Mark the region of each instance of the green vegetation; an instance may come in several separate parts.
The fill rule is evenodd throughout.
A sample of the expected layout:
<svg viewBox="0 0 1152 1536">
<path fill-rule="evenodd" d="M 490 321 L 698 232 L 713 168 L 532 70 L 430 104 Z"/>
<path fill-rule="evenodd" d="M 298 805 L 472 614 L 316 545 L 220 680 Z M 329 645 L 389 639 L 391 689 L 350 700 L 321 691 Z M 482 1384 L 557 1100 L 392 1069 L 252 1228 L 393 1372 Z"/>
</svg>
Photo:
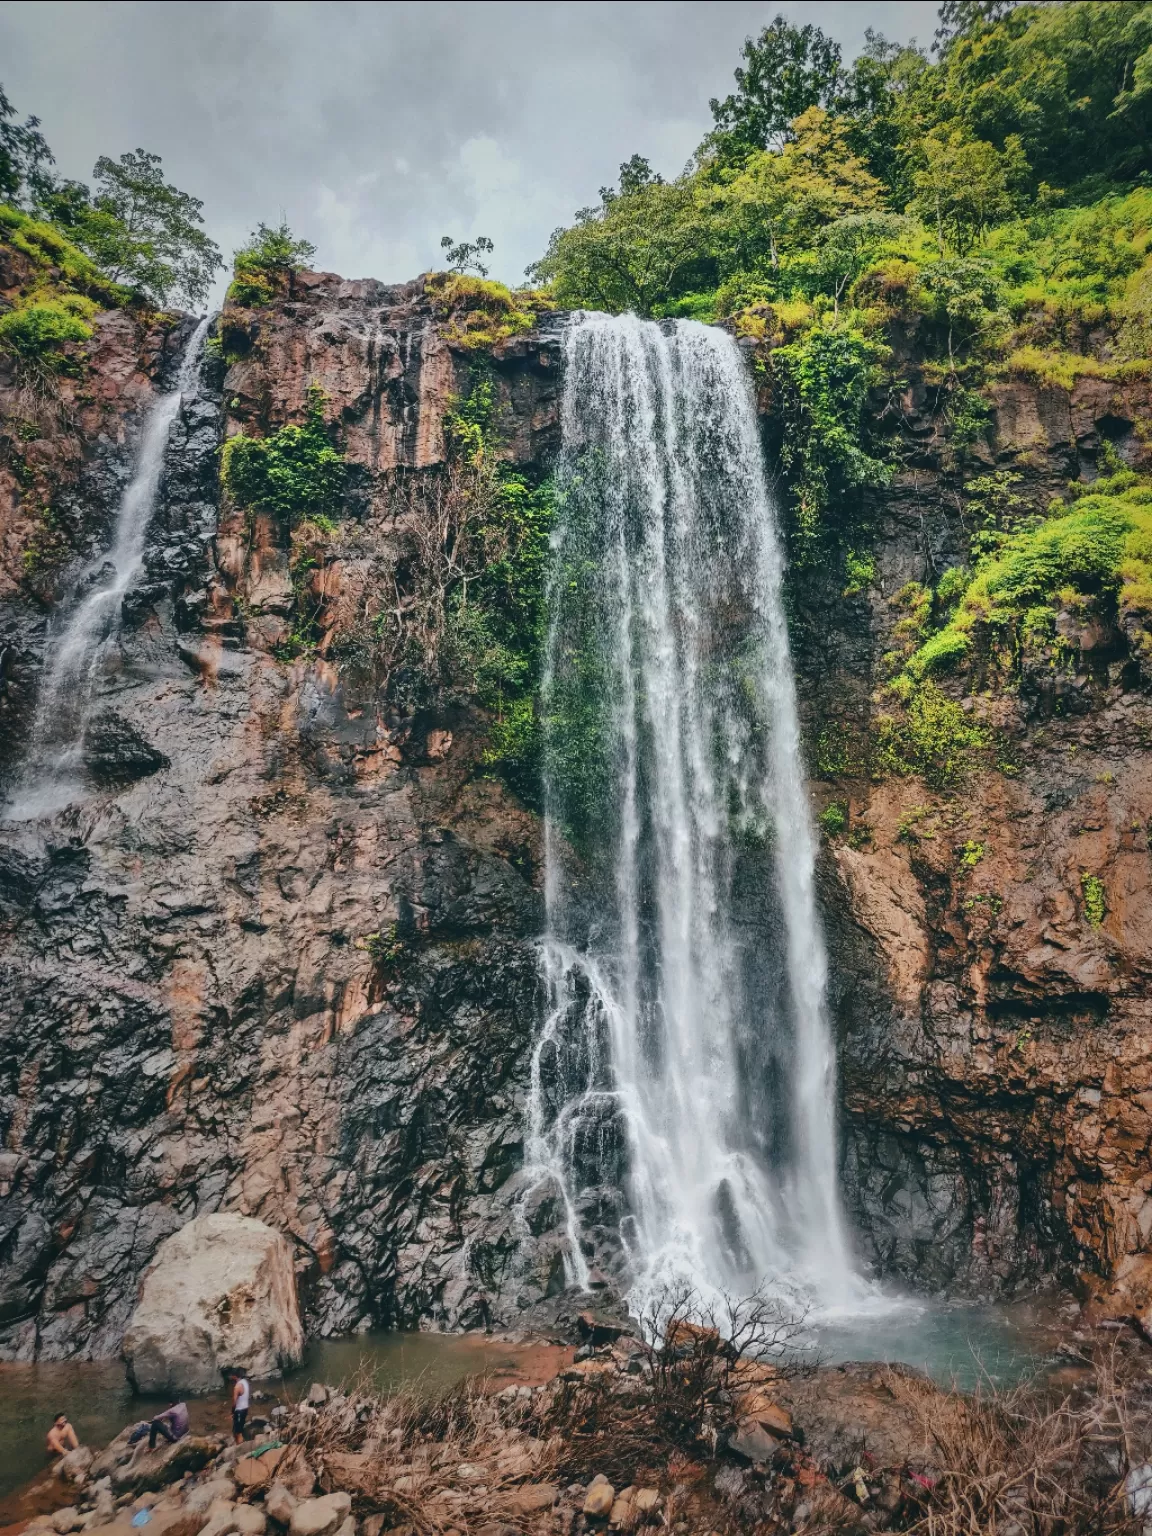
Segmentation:
<svg viewBox="0 0 1152 1536">
<path fill-rule="evenodd" d="M 982 842 L 969 839 L 957 851 L 957 859 L 963 869 L 970 870 L 976 867 L 985 857 L 986 847 Z"/>
<path fill-rule="evenodd" d="M 874 774 L 919 775 L 929 787 L 941 790 L 954 789 L 987 760 L 994 741 L 986 726 L 966 715 L 960 704 L 949 698 L 931 681 L 914 690 L 901 714 L 880 713 L 874 722 L 876 733 L 872 764 Z"/>
<path fill-rule="evenodd" d="M 1084 487 L 1069 507 L 1059 503 L 1046 521 L 1002 537 L 978 566 L 947 622 L 909 657 L 901 683 L 907 692 L 928 676 L 954 672 L 975 664 L 995 669 L 1006 682 L 1013 679 L 1027 650 L 1051 647 L 1061 613 L 1130 618 L 1129 635 L 1144 650 L 1152 649 L 1152 636 L 1145 624 L 1152 616 L 1152 488 L 1128 470 Z"/>
<path fill-rule="evenodd" d="M 540 310 L 546 303 L 539 294 L 531 290 L 512 291 L 500 283 L 458 272 L 429 274 L 424 285 L 432 301 L 434 311 L 443 324 L 443 334 L 451 343 L 467 350 L 489 349 L 503 339 L 533 329 Z"/>
<path fill-rule="evenodd" d="M 0 239 L 20 251 L 33 262 L 34 278 L 16 297 L 14 309 L 49 309 L 8 330 L 4 348 L 27 365 L 36 363 L 42 381 L 59 369 L 60 343 L 85 339 L 77 325 L 98 307 L 115 307 L 133 300 L 160 307 L 175 299 L 196 305 L 206 300 L 215 272 L 222 264 L 217 247 L 203 230 L 202 202 L 165 181 L 160 157 L 138 148 L 115 159 L 100 155 L 93 169 L 94 186 L 58 177 L 51 170 L 54 158 L 34 116 L 19 124 L 11 103 L 0 86 Z M 84 312 L 68 300 L 76 295 L 95 302 Z M 57 306 L 73 319 L 66 323 Z"/>
<path fill-rule="evenodd" d="M 822 830 L 827 837 L 834 839 L 843 835 L 847 825 L 847 809 L 841 802 L 833 802 L 822 811 L 819 817 L 819 822 Z"/>
<path fill-rule="evenodd" d="M 0 351 L 8 353 L 24 364 L 39 364 L 45 371 L 58 372 L 68 367 L 71 360 L 61 349 L 63 343 L 86 341 L 92 336 L 92 330 L 82 317 L 83 312 L 65 299 L 29 304 L 0 316 Z"/>
<path fill-rule="evenodd" d="M 311 242 L 295 236 L 284 220 L 274 228 L 261 222 L 245 244 L 234 253 L 234 275 L 227 294 L 227 302 L 244 307 L 254 307 L 266 304 L 285 293 L 292 273 L 304 267 L 315 254 L 315 247 Z"/>
<path fill-rule="evenodd" d="M 239 434 L 226 441 L 221 456 L 221 482 L 238 505 L 253 512 L 266 512 L 291 529 L 308 519 L 315 525 L 322 519 L 330 519 L 340 511 L 346 471 L 342 452 L 334 447 L 325 416 L 325 395 L 314 385 L 308 391 L 306 415 L 302 425 L 287 425 L 262 440 Z"/>
<path fill-rule="evenodd" d="M 849 549 L 845 555 L 845 568 L 846 584 L 841 596 L 850 597 L 861 593 L 874 583 L 876 575 L 875 559 L 869 553 L 862 553 Z"/>
<path fill-rule="evenodd" d="M 1090 926 L 1097 928 L 1102 925 L 1107 912 L 1105 888 L 1102 879 L 1084 870 L 1081 874 L 1080 882 L 1085 916 Z"/>
<path fill-rule="evenodd" d="M 871 35 L 859 59 L 845 67 L 838 47 L 813 26 L 796 27 L 779 17 L 744 47 L 732 95 L 712 102 L 714 126 L 685 173 L 666 181 L 638 154 L 621 166 L 619 182 L 554 236 L 534 271 L 558 304 L 722 320 L 762 343 L 759 365 L 774 401 L 779 455 L 790 487 L 792 557 L 815 560 L 825 544 L 856 550 L 867 524 L 867 491 L 891 474 L 897 450 L 893 439 L 868 434 L 885 390 L 895 396 L 891 326 L 912 329 L 956 465 L 967 465 L 986 430 L 989 412 L 981 391 L 996 377 L 1013 373 L 1064 388 L 1085 375 L 1117 380 L 1152 367 L 1152 3 L 1061 3 L 945 5 L 934 55 Z"/>
</svg>

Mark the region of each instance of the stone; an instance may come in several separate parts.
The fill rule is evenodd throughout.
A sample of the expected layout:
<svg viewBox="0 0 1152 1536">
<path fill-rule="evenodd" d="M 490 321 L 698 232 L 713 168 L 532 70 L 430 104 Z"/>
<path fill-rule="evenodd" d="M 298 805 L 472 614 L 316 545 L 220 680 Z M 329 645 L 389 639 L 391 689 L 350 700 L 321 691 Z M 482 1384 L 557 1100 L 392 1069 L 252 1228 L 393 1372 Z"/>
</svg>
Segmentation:
<svg viewBox="0 0 1152 1536">
<path fill-rule="evenodd" d="M 276 1482 L 269 1488 L 264 1505 L 266 1514 L 280 1525 L 287 1526 L 299 1501 L 282 1483 Z"/>
<path fill-rule="evenodd" d="M 264 1536 L 267 1525 L 266 1515 L 264 1511 L 252 1505 L 241 1504 L 236 1506 L 232 1512 L 232 1530 L 240 1536 Z"/>
<path fill-rule="evenodd" d="M 104 709 L 91 720 L 85 734 L 83 753 L 84 765 L 92 779 L 101 787 L 121 787 L 171 766 L 168 757 L 149 743 L 136 727 L 114 710 Z"/>
<path fill-rule="evenodd" d="M 287 1447 L 274 1447 L 257 1455 L 246 1455 L 236 1462 L 233 1469 L 233 1475 L 238 1486 L 249 1490 L 265 1486 L 270 1483 L 280 1462 L 287 1453 Z"/>
<path fill-rule="evenodd" d="M 662 1505 L 662 1497 L 658 1489 L 652 1488 L 640 1488 L 636 1493 L 633 1501 L 639 1514 L 646 1516 L 652 1515 L 659 1510 Z"/>
<path fill-rule="evenodd" d="M 159 1446 L 153 1451 L 145 1454 L 137 1460 L 117 1466 L 111 1475 L 112 1489 L 117 1492 L 157 1490 L 179 1480 L 185 1473 L 198 1471 L 215 1458 L 222 1448 L 222 1441 L 216 1437 L 187 1436 L 173 1443 Z"/>
<path fill-rule="evenodd" d="M 337 1492 L 318 1498 L 305 1500 L 293 1510 L 289 1524 L 289 1536 L 328 1536 L 337 1531 L 351 1510 L 351 1498 L 347 1493 Z"/>
<path fill-rule="evenodd" d="M 770 1434 L 790 1438 L 793 1433 L 793 1422 L 791 1413 L 777 1403 L 761 1389 L 744 1395 L 737 1404 L 737 1410 L 743 1418 L 754 1419 Z"/>
<path fill-rule="evenodd" d="M 139 1300 L 124 1337 L 123 1351 L 130 1378 L 139 1392 L 177 1395 L 214 1390 L 220 1386 L 223 1367 L 241 1366 L 252 1376 L 272 1376 L 300 1362 L 303 1346 L 292 1250 L 286 1239 L 263 1223 L 238 1214 L 221 1212 L 196 1218 L 161 1244 L 142 1279 Z"/>
<path fill-rule="evenodd" d="M 594 1519 L 603 1519 L 609 1516 L 615 1502 L 615 1490 L 607 1480 L 594 1480 L 588 1487 L 583 1504 L 582 1511 L 585 1516 Z"/>
<path fill-rule="evenodd" d="M 508 1504 L 520 1514 L 527 1515 L 553 1507 L 559 1494 L 558 1486 L 548 1483 L 527 1483 L 511 1491 L 508 1497 Z"/>
<path fill-rule="evenodd" d="M 278 1468 L 279 1481 L 298 1500 L 310 1498 L 315 1490 L 316 1482 L 316 1474 L 312 1466 L 305 1457 L 298 1453 Z"/>
<path fill-rule="evenodd" d="M 93 1508 L 93 1524 L 100 1525 L 106 1524 L 114 1518 L 115 1510 L 115 1502 L 110 1486 L 105 1485 L 99 1488 L 96 1492 Z"/>
<path fill-rule="evenodd" d="M 67 1506 L 55 1511 L 51 1517 L 52 1529 L 61 1536 L 65 1536 L 81 1527 L 84 1523 L 84 1518 L 75 1506 Z"/>
<path fill-rule="evenodd" d="M 215 1476 L 209 1480 L 199 1484 L 188 1491 L 185 1497 L 185 1507 L 193 1511 L 201 1511 L 208 1514 L 214 1504 L 220 1501 L 233 1502 L 237 1491 L 236 1484 L 230 1476 Z"/>
<path fill-rule="evenodd" d="M 310 1387 L 306 1399 L 309 1406 L 316 1408 L 321 1408 L 327 1404 L 329 1397 L 329 1392 L 326 1386 L 315 1381 Z"/>
<path fill-rule="evenodd" d="M 56 1464 L 54 1471 L 56 1476 L 64 1481 L 80 1485 L 84 1483 L 95 1459 L 95 1452 L 89 1447 L 80 1445 L 64 1455 Z"/>
<path fill-rule="evenodd" d="M 728 1445 L 731 1450 L 756 1465 L 763 1464 L 771 1460 L 779 1448 L 781 1442 L 768 1432 L 754 1419 L 743 1419 L 728 1437 Z"/>
</svg>

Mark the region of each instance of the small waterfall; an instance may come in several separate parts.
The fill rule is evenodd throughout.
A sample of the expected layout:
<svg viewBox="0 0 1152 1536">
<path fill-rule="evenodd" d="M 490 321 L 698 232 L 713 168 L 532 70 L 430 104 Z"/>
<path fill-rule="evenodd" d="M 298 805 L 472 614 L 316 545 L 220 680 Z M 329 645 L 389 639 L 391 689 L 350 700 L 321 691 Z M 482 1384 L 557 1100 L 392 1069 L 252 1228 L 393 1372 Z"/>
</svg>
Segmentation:
<svg viewBox="0 0 1152 1536">
<path fill-rule="evenodd" d="M 534 1053 L 526 1162 L 529 1175 L 562 1188 L 571 1247 L 569 1281 L 587 1283 L 590 1251 L 615 1230 L 617 1271 L 639 1306 L 669 1284 L 745 1293 L 760 1284 L 802 1307 L 837 1309 L 860 1295 L 839 1210 L 834 1115 L 834 1054 L 825 1010 L 826 960 L 814 896 L 814 852 L 782 595 L 782 551 L 764 469 L 751 381 L 734 340 L 720 330 L 692 322 L 656 323 L 586 314 L 567 329 L 559 520 L 553 544 L 544 689 L 547 929 L 542 958 L 550 1005 Z"/>
<path fill-rule="evenodd" d="M 49 639 L 29 751 L 14 799 L 3 814 L 12 821 L 49 814 L 70 801 L 82 787 L 82 762 L 85 736 L 102 656 L 119 629 L 123 601 L 142 567 L 148 526 L 155 508 L 171 430 L 184 396 L 195 384 L 211 316 L 203 317 L 185 348 L 175 388 L 156 398 L 143 425 L 134 471 L 116 513 L 111 547 L 91 564 L 79 583 L 83 593 Z"/>
</svg>

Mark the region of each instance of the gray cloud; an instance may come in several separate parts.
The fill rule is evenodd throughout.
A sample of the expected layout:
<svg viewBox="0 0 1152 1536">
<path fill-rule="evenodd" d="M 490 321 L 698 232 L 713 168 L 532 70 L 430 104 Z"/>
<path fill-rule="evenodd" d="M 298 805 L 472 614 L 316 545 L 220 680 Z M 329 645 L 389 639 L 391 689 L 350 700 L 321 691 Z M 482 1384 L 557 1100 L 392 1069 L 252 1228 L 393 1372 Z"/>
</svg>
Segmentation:
<svg viewBox="0 0 1152 1536">
<path fill-rule="evenodd" d="M 641 152 L 666 175 L 678 172 L 710 124 L 708 97 L 727 93 L 743 39 L 783 11 L 792 21 L 816 21 L 853 55 L 870 25 L 896 40 L 931 40 L 937 8 L 933 3 L 841 4 L 675 3 L 292 3 L 8 3 L 0 3 L 0 77 L 20 113 L 38 113 L 62 173 L 87 178 L 97 155 L 142 146 L 161 154 L 170 179 L 203 199 L 208 227 L 228 255 L 258 220 L 287 219 L 318 246 L 317 264 L 350 275 L 402 280 L 437 263 L 441 234 L 495 240 L 494 274 L 514 283 L 543 249 L 552 229 L 590 201 L 632 152 Z"/>
</svg>

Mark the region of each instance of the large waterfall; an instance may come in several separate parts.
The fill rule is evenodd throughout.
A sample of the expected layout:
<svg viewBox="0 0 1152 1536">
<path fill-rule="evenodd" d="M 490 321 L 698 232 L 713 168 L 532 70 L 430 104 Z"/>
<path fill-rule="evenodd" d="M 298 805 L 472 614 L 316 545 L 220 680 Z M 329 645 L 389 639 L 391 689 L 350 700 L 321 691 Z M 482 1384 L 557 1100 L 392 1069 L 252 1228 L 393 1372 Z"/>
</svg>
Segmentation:
<svg viewBox="0 0 1152 1536">
<path fill-rule="evenodd" d="M 655 323 L 588 314 L 567 330 L 560 502 L 553 547 L 544 702 L 546 769 L 547 932 L 543 950 L 550 1006 L 534 1056 L 527 1164 L 562 1188 L 570 1242 L 570 1280 L 586 1284 L 604 1234 L 635 1304 L 671 1285 L 744 1293 L 758 1285 L 805 1305 L 832 1309 L 858 1293 L 837 1196 L 833 1053 L 825 1009 L 826 959 L 814 897 L 814 841 L 806 795 L 782 592 L 782 550 L 762 460 L 751 380 L 736 343 L 723 331 L 692 322 Z"/>
<path fill-rule="evenodd" d="M 144 422 L 132 474 L 114 518 L 111 544 L 81 575 L 77 600 L 63 611 L 63 619 L 49 641 L 28 753 L 14 799 L 3 814 L 14 820 L 50 813 L 68 802 L 82 787 L 83 748 L 101 662 L 108 644 L 119 631 L 123 601 L 136 579 L 144 560 L 146 536 L 159 491 L 171 430 L 185 395 L 195 384 L 211 316 L 201 319 L 186 346 L 175 387 L 156 398 Z"/>
</svg>

